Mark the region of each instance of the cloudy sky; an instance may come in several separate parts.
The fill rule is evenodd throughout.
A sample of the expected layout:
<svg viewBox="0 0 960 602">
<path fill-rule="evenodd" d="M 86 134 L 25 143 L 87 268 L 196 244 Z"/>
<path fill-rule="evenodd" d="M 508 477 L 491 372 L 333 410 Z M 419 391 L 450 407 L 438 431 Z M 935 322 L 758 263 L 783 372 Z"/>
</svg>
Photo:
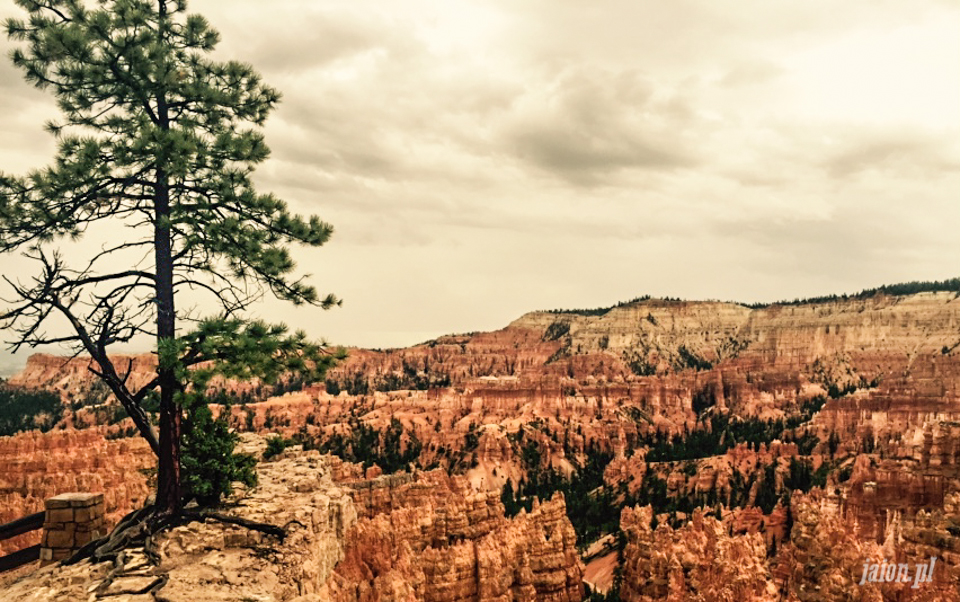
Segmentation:
<svg viewBox="0 0 960 602">
<path fill-rule="evenodd" d="M 319 288 L 343 297 L 344 307 L 327 312 L 267 304 L 258 309 L 341 344 L 384 347 L 412 344 L 443 333 L 495 329 L 530 309 L 605 306 L 640 294 L 753 301 L 842 292 L 907 280 L 948 278 L 960 274 L 960 5 L 956 0 L 700 0 L 587 2 L 570 0 L 273 0 L 193 0 L 190 10 L 204 14 L 223 35 L 217 56 L 251 62 L 285 97 L 265 128 L 273 156 L 256 174 L 261 189 L 275 192 L 302 212 L 317 213 L 337 228 L 330 245 L 296 254 Z M 55 114 L 49 97 L 29 87 L 5 60 L 0 69 L 0 170 L 17 174 L 50 161 L 54 144 L 41 125 Z M 19 275 L 23 263 L 0 256 L 0 272 Z M 12 2 L 2 0 L 0 16 L 16 15 Z"/>
</svg>

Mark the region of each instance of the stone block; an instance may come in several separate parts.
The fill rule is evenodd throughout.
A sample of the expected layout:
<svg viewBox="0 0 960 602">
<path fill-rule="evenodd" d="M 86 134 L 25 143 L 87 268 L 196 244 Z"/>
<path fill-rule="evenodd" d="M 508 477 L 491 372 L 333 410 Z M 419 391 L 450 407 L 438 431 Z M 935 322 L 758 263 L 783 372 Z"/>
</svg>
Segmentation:
<svg viewBox="0 0 960 602">
<path fill-rule="evenodd" d="M 79 494 L 71 500 L 71 507 L 78 508 L 83 508 L 95 506 L 99 504 L 102 505 L 104 502 L 104 498 L 102 493 L 82 493 L 84 494 Z"/>
<path fill-rule="evenodd" d="M 102 530 L 104 527 L 104 521 L 101 519 L 87 522 L 77 523 L 76 524 L 75 530 L 79 532 L 87 532 L 95 530 Z"/>
<path fill-rule="evenodd" d="M 84 508 L 94 506 L 99 503 L 103 503 L 103 493 L 85 493 L 73 492 L 71 493 L 66 493 L 47 499 L 45 505 L 47 509 L 62 508 Z"/>
<path fill-rule="evenodd" d="M 74 545 L 74 533 L 66 531 L 49 531 L 44 535 L 46 536 L 47 544 L 50 548 L 72 548 Z"/>
<path fill-rule="evenodd" d="M 83 546 L 97 538 L 95 530 L 91 532 L 77 532 L 74 537 L 75 546 L 79 548 Z"/>
<path fill-rule="evenodd" d="M 64 549 L 52 549 L 52 559 L 55 561 L 63 560 L 73 555 L 74 550 L 68 548 Z"/>
<path fill-rule="evenodd" d="M 69 523 L 64 523 L 63 529 L 62 530 L 69 533 L 73 533 L 77 531 L 77 526 L 78 526 L 76 522 L 67 522 Z"/>
<path fill-rule="evenodd" d="M 50 508 L 48 507 L 46 511 L 45 522 L 50 523 L 69 523 L 75 521 L 74 511 L 71 507 L 61 508 Z"/>
<path fill-rule="evenodd" d="M 87 507 L 74 510 L 74 520 L 78 523 L 86 523 L 94 519 L 97 515 L 95 512 L 95 507 Z"/>
</svg>

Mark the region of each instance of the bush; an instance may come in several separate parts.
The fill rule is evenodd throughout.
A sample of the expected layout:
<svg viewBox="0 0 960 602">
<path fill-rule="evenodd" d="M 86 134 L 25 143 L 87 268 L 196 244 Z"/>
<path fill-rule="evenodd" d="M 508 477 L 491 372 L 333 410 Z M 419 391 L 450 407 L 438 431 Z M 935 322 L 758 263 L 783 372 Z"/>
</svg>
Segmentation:
<svg viewBox="0 0 960 602">
<path fill-rule="evenodd" d="M 264 460 L 272 459 L 280 454 L 288 447 L 294 443 L 293 439 L 288 439 L 278 436 L 274 436 L 267 439 L 267 447 L 263 455 Z"/>
<path fill-rule="evenodd" d="M 234 481 L 252 487 L 257 482 L 255 470 L 256 460 L 252 455 L 233 453 L 240 436 L 230 430 L 225 418 L 227 411 L 215 420 L 204 398 L 193 399 L 184 424 L 181 455 L 182 481 L 185 501 L 195 500 L 202 506 L 214 506 L 222 497 L 231 495 Z"/>
</svg>

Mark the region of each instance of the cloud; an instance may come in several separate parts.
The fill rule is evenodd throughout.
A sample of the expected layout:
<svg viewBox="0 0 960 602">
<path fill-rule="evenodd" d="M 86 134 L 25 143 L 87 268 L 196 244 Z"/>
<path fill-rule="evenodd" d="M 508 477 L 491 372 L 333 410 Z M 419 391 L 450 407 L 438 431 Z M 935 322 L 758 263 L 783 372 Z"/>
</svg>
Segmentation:
<svg viewBox="0 0 960 602">
<path fill-rule="evenodd" d="M 257 67 L 281 75 L 297 75 L 309 71 L 327 68 L 337 68 L 338 63 L 347 63 L 369 53 L 375 53 L 396 41 L 397 37 L 389 28 L 389 24 L 381 22 L 344 11 L 324 10 L 319 7 L 300 7 L 285 9 L 281 4 L 271 18 L 263 24 L 252 44 L 247 45 L 243 51 L 256 59 Z M 256 14 L 249 14 L 249 18 L 256 19 Z"/>
<path fill-rule="evenodd" d="M 343 343 L 406 345 L 447 331 L 497 327 L 534 307 L 601 305 L 644 293 L 746 299 L 840 292 L 902 279 L 947 277 L 955 270 L 960 151 L 958 8 L 953 1 L 832 0 L 745 0 L 732 7 L 705 1 L 584 3 L 552 0 L 412 0 L 402 3 L 379 0 L 276 0 L 267 7 L 255 0 L 193 0 L 191 10 L 205 15 L 224 36 L 216 58 L 249 61 L 284 97 L 264 129 L 273 154 L 254 174 L 259 187 L 289 201 L 296 211 L 319 214 L 337 228 L 329 246 L 295 253 L 305 271 L 318 273 L 317 285 L 347 298 L 345 309 L 319 314 L 270 305 L 268 313 Z M 40 129 L 54 106 L 51 94 L 34 91 L 5 60 L 0 67 L 0 170 L 16 173 L 51 162 L 55 141 Z M 7 257 L 0 257 L 0 273 L 20 269 Z M 0 39 L 0 52 L 13 45 Z"/>
<path fill-rule="evenodd" d="M 735 65 L 723 75 L 720 81 L 721 85 L 730 87 L 753 86 L 767 83 L 784 73 L 784 69 L 770 61 L 760 60 L 754 61 L 746 61 Z"/>
<path fill-rule="evenodd" d="M 683 145 L 681 132 L 687 125 L 672 100 L 655 96 L 655 84 L 635 71 L 612 72 L 584 66 L 563 71 L 555 79 L 517 99 L 511 115 L 506 119 L 502 134 L 504 150 L 554 176 L 579 185 L 603 185 L 614 172 L 634 169 L 667 170 L 694 165 L 694 153 Z"/>
<path fill-rule="evenodd" d="M 957 145 L 952 141 L 945 140 L 943 136 L 914 131 L 880 131 L 873 130 L 850 136 L 839 144 L 840 149 L 830 154 L 823 161 L 824 168 L 832 178 L 851 178 L 869 170 L 886 174 L 919 178 L 934 177 L 947 173 L 960 174 L 960 157 L 957 152 Z"/>
</svg>

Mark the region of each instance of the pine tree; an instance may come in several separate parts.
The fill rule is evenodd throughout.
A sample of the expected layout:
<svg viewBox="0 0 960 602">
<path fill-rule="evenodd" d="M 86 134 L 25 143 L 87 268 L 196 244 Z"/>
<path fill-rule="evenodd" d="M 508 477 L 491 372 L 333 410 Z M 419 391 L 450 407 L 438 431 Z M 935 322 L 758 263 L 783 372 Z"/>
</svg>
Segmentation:
<svg viewBox="0 0 960 602">
<path fill-rule="evenodd" d="M 167 513 L 177 512 L 182 502 L 180 466 L 181 426 L 191 389 L 191 365 L 236 377 L 275 376 L 280 370 L 305 370 L 318 376 L 333 356 L 298 333 L 290 336 L 283 328 L 243 322 L 244 311 L 267 293 L 296 304 L 312 304 L 327 308 L 338 302 L 332 295 L 321 299 L 304 277 L 295 277 L 288 244 L 319 246 L 327 241 L 333 229 L 314 215 L 306 219 L 291 213 L 283 200 L 255 191 L 250 178 L 255 165 L 267 158 L 269 152 L 259 128 L 281 96 L 248 65 L 209 59 L 220 37 L 202 16 L 186 13 L 186 1 L 104 0 L 91 9 L 83 0 L 16 1 L 29 18 L 6 20 L 7 36 L 23 44 L 12 55 L 13 62 L 37 88 L 53 92 L 63 116 L 46 127 L 59 141 L 54 164 L 19 178 L 0 174 L 0 252 L 20 250 L 39 264 L 39 273 L 28 283 L 6 279 L 17 297 L 0 322 L 15 333 L 14 349 L 58 342 L 93 357 L 96 374 L 107 384 L 159 458 L 157 506 Z M 155 379 L 140 389 L 128 385 L 130 366 L 116 365 L 108 355 L 109 346 L 146 337 L 154 339 L 159 362 Z M 185 336 L 177 331 L 188 316 L 175 301 L 187 290 L 213 297 L 219 313 Z M 78 262 L 55 246 L 65 239 L 78 239 L 100 222 L 110 223 L 110 237 L 95 255 Z M 159 435 L 154 433 L 147 411 L 153 396 L 159 413 Z M 70 325 L 66 333 L 48 334 L 58 320 Z"/>
</svg>

